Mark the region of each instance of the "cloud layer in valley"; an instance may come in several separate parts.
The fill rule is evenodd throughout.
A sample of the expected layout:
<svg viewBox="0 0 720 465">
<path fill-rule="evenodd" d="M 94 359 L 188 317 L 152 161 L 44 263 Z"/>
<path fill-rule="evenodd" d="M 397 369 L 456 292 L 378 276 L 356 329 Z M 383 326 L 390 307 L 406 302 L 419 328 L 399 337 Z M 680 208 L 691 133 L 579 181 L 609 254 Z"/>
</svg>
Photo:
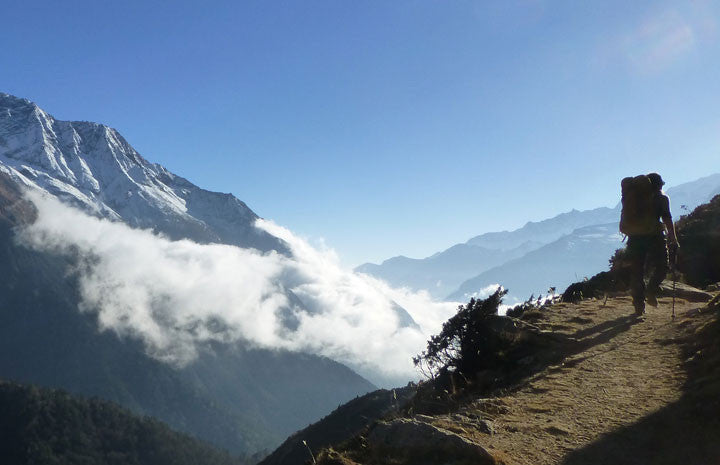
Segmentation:
<svg viewBox="0 0 720 465">
<path fill-rule="evenodd" d="M 39 219 L 20 233 L 22 243 L 32 248 L 76 257 L 82 311 L 96 313 L 101 329 L 142 340 L 151 356 L 181 366 L 193 361 L 201 347 L 210 341 L 239 342 L 255 347 L 310 352 L 344 362 L 372 380 L 384 384 L 418 378 L 410 358 L 421 351 L 430 335 L 439 331 L 442 323 L 455 312 L 457 304 L 432 301 L 427 294 L 394 289 L 374 278 L 342 269 L 334 252 L 317 250 L 288 230 L 261 219 L 256 226 L 286 240 L 292 251 L 292 258 L 274 252 L 266 254 L 254 250 L 219 244 L 203 245 L 188 240 L 172 241 L 146 230 L 132 229 L 124 224 L 91 217 L 54 199 L 30 192 L 29 196 L 38 208 Z"/>
</svg>

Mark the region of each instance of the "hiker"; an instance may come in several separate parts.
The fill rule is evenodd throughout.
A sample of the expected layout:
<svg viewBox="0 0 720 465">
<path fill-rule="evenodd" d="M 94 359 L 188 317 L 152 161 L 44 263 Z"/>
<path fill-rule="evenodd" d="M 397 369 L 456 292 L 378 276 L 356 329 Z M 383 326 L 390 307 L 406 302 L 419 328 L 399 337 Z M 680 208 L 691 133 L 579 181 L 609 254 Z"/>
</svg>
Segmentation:
<svg viewBox="0 0 720 465">
<path fill-rule="evenodd" d="M 627 251 L 631 271 L 630 283 L 633 305 L 637 316 L 642 316 L 645 312 L 645 303 L 657 308 L 657 295 L 659 288 L 669 269 L 668 246 L 674 256 L 679 246 L 670 210 L 669 197 L 662 192 L 664 182 L 658 172 L 645 175 L 622 179 L 622 210 L 620 224 L 620 231 L 628 236 Z M 647 287 L 644 280 L 646 265 L 651 271 Z"/>
</svg>

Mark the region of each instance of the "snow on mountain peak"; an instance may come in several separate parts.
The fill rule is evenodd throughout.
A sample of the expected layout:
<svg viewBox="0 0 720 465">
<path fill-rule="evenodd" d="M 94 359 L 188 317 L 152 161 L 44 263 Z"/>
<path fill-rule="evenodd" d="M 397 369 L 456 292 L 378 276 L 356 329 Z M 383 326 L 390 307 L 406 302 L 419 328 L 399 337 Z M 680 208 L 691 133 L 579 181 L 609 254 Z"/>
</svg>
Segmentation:
<svg viewBox="0 0 720 465">
<path fill-rule="evenodd" d="M 16 182 L 39 189 L 96 215 L 125 222 L 134 227 L 152 228 L 175 239 L 188 238 L 201 242 L 217 242 L 269 250 L 288 251 L 282 241 L 253 226 L 258 216 L 241 201 L 231 195 L 207 191 L 170 172 L 160 165 L 148 162 L 114 129 L 102 124 L 80 121 L 59 121 L 29 100 L 0 92 L 0 170 L 10 175 Z"/>
</svg>

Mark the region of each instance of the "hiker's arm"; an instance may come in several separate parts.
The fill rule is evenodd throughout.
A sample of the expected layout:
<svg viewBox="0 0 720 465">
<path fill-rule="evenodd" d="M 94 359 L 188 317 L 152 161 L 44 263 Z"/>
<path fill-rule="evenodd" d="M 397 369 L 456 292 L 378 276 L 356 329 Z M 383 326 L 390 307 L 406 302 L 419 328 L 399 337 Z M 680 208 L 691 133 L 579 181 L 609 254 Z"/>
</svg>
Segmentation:
<svg viewBox="0 0 720 465">
<path fill-rule="evenodd" d="M 670 243 L 675 245 L 675 246 L 679 245 L 678 242 L 673 222 L 671 216 L 666 216 L 668 217 L 663 217 L 663 222 L 667 230 L 667 237 Z"/>
<path fill-rule="evenodd" d="M 670 211 L 669 199 L 664 194 L 661 198 L 662 204 L 662 220 L 666 228 L 667 232 L 667 236 L 669 243 L 675 246 L 679 246 L 674 225 Z"/>
</svg>

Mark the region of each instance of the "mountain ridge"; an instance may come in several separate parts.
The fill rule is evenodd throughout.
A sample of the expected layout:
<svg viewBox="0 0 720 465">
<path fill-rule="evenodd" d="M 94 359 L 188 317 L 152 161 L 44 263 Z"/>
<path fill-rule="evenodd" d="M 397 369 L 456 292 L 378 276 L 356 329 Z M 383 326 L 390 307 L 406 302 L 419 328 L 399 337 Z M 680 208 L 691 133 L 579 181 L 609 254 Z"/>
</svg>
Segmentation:
<svg viewBox="0 0 720 465">
<path fill-rule="evenodd" d="M 382 279 L 395 286 L 405 286 L 417 291 L 425 289 L 437 300 L 453 300 L 479 292 L 489 285 L 501 283 L 506 276 L 502 273 L 493 276 L 489 270 L 502 270 L 523 257 L 550 245 L 584 227 L 618 223 L 621 207 L 619 202 L 615 207 L 601 207 L 589 210 L 572 210 L 541 221 L 529 221 L 522 227 L 514 230 L 484 233 L 422 259 L 414 259 L 402 256 L 393 257 L 378 264 L 367 263 L 359 266 L 355 269 Z M 669 188 L 666 193 L 670 196 L 673 216 L 676 220 L 697 206 L 708 201 L 716 194 L 720 193 L 720 173 L 707 176 Z M 519 299 L 527 298 L 532 293 L 545 292 L 549 286 L 563 287 L 569 281 L 556 282 L 548 281 L 545 286 L 537 286 L 529 282 L 507 287 L 516 289 L 514 296 Z M 602 270 L 606 262 L 597 258 L 599 249 L 604 250 L 604 244 L 588 244 L 587 253 L 595 257 L 593 264 L 599 269 L 585 266 L 566 271 L 572 273 L 577 271 L 580 276 L 592 275 Z M 460 258 L 438 265 L 444 259 L 449 258 L 458 250 L 464 251 Z M 475 281 L 478 285 L 472 286 L 468 283 Z M 517 283 L 518 279 L 514 277 L 510 280 Z M 478 254 L 479 249 L 483 251 L 484 255 Z M 444 286 L 438 286 L 437 282 L 442 282 Z"/>
<path fill-rule="evenodd" d="M 90 122 L 57 120 L 31 101 L 0 92 L 0 168 L 18 182 L 47 192 L 93 215 L 123 221 L 133 227 L 153 229 L 175 239 L 186 238 L 202 243 L 221 243 L 255 248 L 262 251 L 274 250 L 286 254 L 290 252 L 283 241 L 255 227 L 254 223 L 259 217 L 243 202 L 231 194 L 213 192 L 202 189 L 158 164 L 147 161 L 115 130 L 106 125 Z"/>
<path fill-rule="evenodd" d="M 274 447 L 288 434 L 316 419 L 349 398 L 374 390 L 375 386 L 344 365 L 325 357 L 288 351 L 261 349 L 208 343 L 202 346 L 197 360 L 186 367 L 174 367 L 149 357 L 139 339 L 109 331 L 100 331 L 96 313 L 81 311 L 77 256 L 25 248 L 17 239 L 17 232 L 36 220 L 37 210 L 22 192 L 28 187 L 43 191 L 92 215 L 140 228 L 151 229 L 171 239 L 189 239 L 201 243 L 225 243 L 255 250 L 290 255 L 286 242 L 254 226 L 259 217 L 235 196 L 207 191 L 141 157 L 118 132 L 102 124 L 57 121 L 30 101 L 0 93 L 0 272 L 4 279 L 0 281 L 0 377 L 55 388 L 117 402 L 136 413 L 158 417 L 177 430 L 194 435 L 239 454 L 252 454 Z"/>
<path fill-rule="evenodd" d="M 509 295 L 515 298 L 517 303 L 533 296 L 538 297 L 542 294 L 547 294 L 550 287 L 554 287 L 558 290 L 564 289 L 571 283 L 593 275 L 607 267 L 608 259 L 616 249 L 622 247 L 622 237 L 618 230 L 618 222 L 606 224 L 581 227 L 565 235 L 550 243 L 529 252 L 521 257 L 506 262 L 482 273 L 462 283 L 455 292 L 447 296 L 448 300 L 462 301 L 478 296 L 480 291 L 493 284 L 501 284 L 509 290 Z"/>
</svg>

